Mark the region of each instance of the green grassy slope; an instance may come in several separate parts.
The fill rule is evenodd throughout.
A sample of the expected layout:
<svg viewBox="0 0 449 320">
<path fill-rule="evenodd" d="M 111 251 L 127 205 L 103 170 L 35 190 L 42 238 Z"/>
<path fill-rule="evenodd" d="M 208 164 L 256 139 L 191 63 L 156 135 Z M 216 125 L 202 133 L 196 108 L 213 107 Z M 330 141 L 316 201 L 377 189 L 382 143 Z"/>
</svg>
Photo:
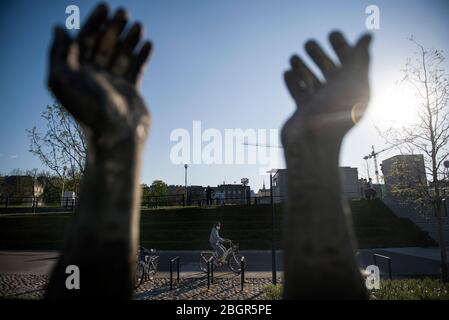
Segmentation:
<svg viewBox="0 0 449 320">
<path fill-rule="evenodd" d="M 218 220 L 222 221 L 222 236 L 240 243 L 241 249 L 269 249 L 271 245 L 271 205 L 259 205 L 257 206 L 231 206 L 204 208 L 151 209 L 142 211 L 141 228 L 141 244 L 146 247 L 153 247 L 159 250 L 182 250 L 207 249 L 210 229 L 214 222 Z M 398 218 L 380 201 L 355 201 L 351 203 L 357 237 L 361 248 L 411 246 L 422 246 L 432 244 L 426 235 L 407 219 Z M 0 249 L 60 249 L 64 230 L 70 221 L 70 214 L 48 214 L 42 215 L 0 216 Z M 282 207 L 278 205 L 275 208 L 276 217 L 275 230 L 278 249 L 281 243 Z"/>
</svg>

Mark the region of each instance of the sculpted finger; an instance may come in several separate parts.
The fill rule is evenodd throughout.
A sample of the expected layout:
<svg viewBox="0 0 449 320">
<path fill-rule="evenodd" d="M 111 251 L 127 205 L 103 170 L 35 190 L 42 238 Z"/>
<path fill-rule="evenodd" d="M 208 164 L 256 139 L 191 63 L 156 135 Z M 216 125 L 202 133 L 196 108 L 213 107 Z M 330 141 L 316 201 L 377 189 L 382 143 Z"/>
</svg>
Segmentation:
<svg viewBox="0 0 449 320">
<path fill-rule="evenodd" d="M 80 55 L 79 53 L 80 62 L 84 62 L 92 57 L 94 48 L 95 42 L 98 37 L 102 25 L 107 21 L 108 11 L 108 7 L 104 4 L 99 4 L 94 10 L 86 22 L 81 29 L 78 35 L 77 41 L 79 45 Z"/>
<path fill-rule="evenodd" d="M 133 52 L 140 40 L 142 36 L 142 27 L 139 23 L 135 23 L 128 31 L 125 37 L 117 47 L 113 57 L 111 61 L 111 65 L 110 67 L 112 72 L 117 75 L 124 75 L 128 68 L 131 61 L 132 56 Z"/>
<path fill-rule="evenodd" d="M 314 41 L 308 41 L 305 46 L 306 51 L 312 59 L 317 65 L 320 69 L 324 77 L 327 79 L 337 72 L 337 68 L 331 59 L 327 56 L 319 45 Z"/>
<path fill-rule="evenodd" d="M 341 63 L 343 64 L 350 54 L 352 49 L 351 47 L 346 40 L 342 33 L 341 33 L 337 31 L 333 31 L 329 36 L 329 40 L 331 44 Z"/>
<path fill-rule="evenodd" d="M 368 68 L 370 58 L 369 57 L 369 48 L 372 40 L 372 36 L 369 34 L 364 34 L 358 41 L 354 49 L 354 53 L 359 63 L 367 68 Z"/>
<path fill-rule="evenodd" d="M 94 61 L 97 66 L 101 68 L 105 68 L 109 63 L 116 48 L 120 34 L 126 25 L 128 18 L 126 11 L 123 9 L 118 9 L 114 16 L 106 25 L 104 32 L 100 35 L 95 49 L 94 56 Z"/>
<path fill-rule="evenodd" d="M 54 37 L 50 52 L 49 70 L 48 85 L 55 95 L 58 96 L 61 84 L 67 77 L 71 77 L 73 72 L 73 66 L 69 65 L 71 60 L 76 59 L 76 49 L 72 40 L 64 28 L 59 26 L 54 29 Z"/>
<path fill-rule="evenodd" d="M 314 89 L 318 88 L 321 84 L 319 80 L 303 61 L 301 58 L 296 55 L 295 55 L 291 57 L 290 62 L 292 69 L 304 83 L 304 84 L 307 88 L 309 92 L 313 92 Z"/>
<path fill-rule="evenodd" d="M 150 41 L 146 41 L 142 46 L 138 53 L 132 56 L 129 68 L 126 74 L 126 78 L 131 82 L 137 85 L 143 72 L 143 69 L 148 60 L 151 53 L 153 49 L 152 43 Z"/>
</svg>

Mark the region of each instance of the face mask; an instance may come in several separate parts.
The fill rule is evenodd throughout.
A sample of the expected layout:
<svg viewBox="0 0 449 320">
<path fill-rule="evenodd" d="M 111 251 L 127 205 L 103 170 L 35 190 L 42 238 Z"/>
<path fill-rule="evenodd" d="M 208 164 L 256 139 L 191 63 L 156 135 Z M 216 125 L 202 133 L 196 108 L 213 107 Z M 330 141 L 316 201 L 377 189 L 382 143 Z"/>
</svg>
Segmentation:
<svg viewBox="0 0 449 320">
<path fill-rule="evenodd" d="M 218 226 L 216 228 L 217 230 L 221 230 L 219 229 L 222 227 Z"/>
</svg>

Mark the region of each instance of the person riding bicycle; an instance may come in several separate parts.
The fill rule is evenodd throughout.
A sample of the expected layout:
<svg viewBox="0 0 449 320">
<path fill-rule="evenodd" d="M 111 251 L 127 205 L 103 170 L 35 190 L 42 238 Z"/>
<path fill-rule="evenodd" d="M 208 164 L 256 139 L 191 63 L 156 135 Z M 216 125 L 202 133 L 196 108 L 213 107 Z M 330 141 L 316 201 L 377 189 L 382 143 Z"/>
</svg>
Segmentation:
<svg viewBox="0 0 449 320">
<path fill-rule="evenodd" d="M 218 258 L 221 259 L 221 258 L 226 250 L 226 249 L 222 244 L 222 243 L 231 242 L 231 240 L 220 237 L 219 232 L 219 231 L 221 227 L 221 222 L 219 221 L 214 224 L 210 234 L 209 242 L 211 246 L 217 254 Z"/>
</svg>

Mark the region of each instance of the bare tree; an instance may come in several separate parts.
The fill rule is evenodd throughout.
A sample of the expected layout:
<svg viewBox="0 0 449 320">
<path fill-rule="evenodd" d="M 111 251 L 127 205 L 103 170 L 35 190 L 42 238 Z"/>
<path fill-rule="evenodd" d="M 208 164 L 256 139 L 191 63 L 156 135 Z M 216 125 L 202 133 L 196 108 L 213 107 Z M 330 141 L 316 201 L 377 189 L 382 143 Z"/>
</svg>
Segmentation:
<svg viewBox="0 0 449 320">
<path fill-rule="evenodd" d="M 442 280 L 445 282 L 449 281 L 447 258 L 443 228 L 443 208 L 442 204 L 444 172 L 443 163 L 448 159 L 449 153 L 448 143 L 449 139 L 449 76 L 445 70 L 443 64 L 445 59 L 442 50 L 424 48 L 413 36 L 408 39 L 417 47 L 414 58 L 408 58 L 405 67 L 402 71 L 404 76 L 399 83 L 408 86 L 414 91 L 417 101 L 417 122 L 399 128 L 393 127 L 383 130 L 381 134 L 389 144 L 397 146 L 401 153 L 414 154 L 423 154 L 427 176 L 431 182 L 431 189 L 425 180 L 411 188 L 400 184 L 395 187 L 395 193 L 419 203 L 431 206 L 437 218 L 438 233 L 441 255 Z"/>
<path fill-rule="evenodd" d="M 31 130 L 27 130 L 30 141 L 30 152 L 39 157 L 43 165 L 50 169 L 54 173 L 62 179 L 67 173 L 74 182 L 75 192 L 77 191 L 80 180 L 84 172 L 87 152 L 87 144 L 81 127 L 60 103 L 55 102 L 51 105 L 47 105 L 46 109 L 41 116 L 46 122 L 46 132 L 41 134 L 35 126 Z"/>
</svg>

